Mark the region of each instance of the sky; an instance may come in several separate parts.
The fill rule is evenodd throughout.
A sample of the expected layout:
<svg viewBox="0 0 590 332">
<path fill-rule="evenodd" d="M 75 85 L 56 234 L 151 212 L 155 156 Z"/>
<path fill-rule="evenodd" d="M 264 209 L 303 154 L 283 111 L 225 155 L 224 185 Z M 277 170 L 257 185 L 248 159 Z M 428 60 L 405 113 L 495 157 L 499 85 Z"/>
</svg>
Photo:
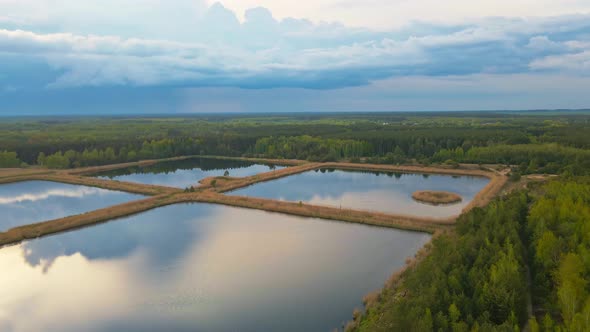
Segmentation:
<svg viewBox="0 0 590 332">
<path fill-rule="evenodd" d="M 567 109 L 590 108 L 590 0 L 363 0 L 226 0 L 218 2 L 203 0 L 0 0 L 0 115 L 103 114 L 159 113 L 170 114 L 222 112 L 307 112 Z"/>
</svg>

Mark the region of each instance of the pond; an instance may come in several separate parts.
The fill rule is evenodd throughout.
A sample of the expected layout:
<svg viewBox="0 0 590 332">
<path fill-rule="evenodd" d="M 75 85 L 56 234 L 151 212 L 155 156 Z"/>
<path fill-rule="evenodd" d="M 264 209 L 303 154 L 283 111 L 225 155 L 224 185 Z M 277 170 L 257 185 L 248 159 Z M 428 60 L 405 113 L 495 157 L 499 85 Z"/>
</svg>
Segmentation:
<svg viewBox="0 0 590 332">
<path fill-rule="evenodd" d="M 266 182 L 260 183 L 234 191 L 232 195 L 248 196 L 282 200 L 329 206 L 382 212 L 422 217 L 444 218 L 460 214 L 462 210 L 489 181 L 489 179 L 479 177 L 373 172 L 351 171 L 328 169 L 321 169 L 302 173 Z M 435 206 L 413 201 L 412 194 L 419 190 L 449 191 L 461 195 L 463 200 L 457 204 L 442 206 Z"/>
<path fill-rule="evenodd" d="M 192 158 L 183 160 L 162 162 L 143 167 L 138 166 L 102 172 L 95 175 L 101 178 L 155 185 L 160 185 L 181 188 L 185 188 L 199 185 L 199 181 L 205 178 L 215 176 L 222 176 L 228 172 L 230 177 L 242 177 L 251 176 L 256 174 L 285 168 L 282 166 L 267 164 L 258 164 L 246 161 L 204 158 Z"/>
<path fill-rule="evenodd" d="M 27 181 L 0 185 L 0 233 L 19 226 L 46 221 L 83 213 L 144 198 L 144 196 L 84 186 L 44 181 Z"/>
<path fill-rule="evenodd" d="M 60 331 L 143 331 L 147 330 L 202 331 L 327 331 L 339 327 L 350 318 L 355 307 L 362 307 L 363 296 L 382 287 L 388 277 L 430 239 L 428 234 L 381 228 L 349 223 L 304 218 L 208 204 L 183 204 L 160 208 L 141 214 L 88 228 L 34 240 L 0 250 L 0 283 L 3 287 L 0 302 L 0 330 L 31 331 L 51 330 Z"/>
</svg>

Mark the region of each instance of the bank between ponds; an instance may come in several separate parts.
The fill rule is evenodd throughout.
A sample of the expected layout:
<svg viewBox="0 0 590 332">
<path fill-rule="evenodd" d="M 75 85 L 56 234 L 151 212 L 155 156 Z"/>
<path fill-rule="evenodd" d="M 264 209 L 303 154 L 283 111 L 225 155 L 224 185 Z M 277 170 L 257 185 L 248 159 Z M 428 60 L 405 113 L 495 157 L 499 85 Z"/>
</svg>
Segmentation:
<svg viewBox="0 0 590 332">
<path fill-rule="evenodd" d="M 13 228 L 0 234 L 0 247 L 8 245 L 17 244 L 23 241 L 37 238 L 49 235 L 73 230 L 115 220 L 124 217 L 132 215 L 175 203 L 176 201 L 173 195 L 161 195 L 148 198 L 142 200 L 134 201 L 89 212 L 48 221 Z"/>
<path fill-rule="evenodd" d="M 341 163 L 310 163 L 298 160 L 295 166 L 242 178 L 233 178 L 225 177 L 205 179 L 202 185 L 187 193 L 181 189 L 168 187 L 100 179 L 76 175 L 92 173 L 98 169 L 102 170 L 116 165 L 102 166 L 98 168 L 63 171 L 50 171 L 42 174 L 38 173 L 32 174 L 13 172 L 14 177 L 0 178 L 0 183 L 6 183 L 33 180 L 49 181 L 88 186 L 148 195 L 153 197 L 106 208 L 82 214 L 15 228 L 0 234 L 0 246 L 13 244 L 26 240 L 105 222 L 163 206 L 180 203 L 211 203 L 309 217 L 334 220 L 432 233 L 436 231 L 452 228 L 458 216 L 443 219 L 418 217 L 348 209 L 258 198 L 224 195 L 224 193 L 261 182 L 268 181 L 308 171 L 328 168 L 369 171 L 440 174 L 487 177 L 491 181 L 476 196 L 463 213 L 477 206 L 484 206 L 500 191 L 507 179 L 501 174 L 482 170 L 464 169 L 441 169 L 430 167 L 376 165 Z M 240 158 L 244 160 L 271 163 L 275 160 Z"/>
</svg>

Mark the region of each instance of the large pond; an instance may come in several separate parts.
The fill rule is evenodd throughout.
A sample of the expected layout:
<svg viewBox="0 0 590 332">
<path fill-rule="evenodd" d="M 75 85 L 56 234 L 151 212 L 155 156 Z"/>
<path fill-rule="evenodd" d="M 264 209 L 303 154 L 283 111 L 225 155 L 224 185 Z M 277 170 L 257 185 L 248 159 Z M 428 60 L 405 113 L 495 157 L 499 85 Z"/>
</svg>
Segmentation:
<svg viewBox="0 0 590 332">
<path fill-rule="evenodd" d="M 91 187 L 58 183 L 45 181 L 27 181 L 0 185 L 0 232 L 19 226 L 75 215 L 143 198 L 143 196 Z"/>
<path fill-rule="evenodd" d="M 368 210 L 413 216 L 443 218 L 460 214 L 462 210 L 489 181 L 487 178 L 460 176 L 432 175 L 371 172 L 349 171 L 329 169 L 322 169 L 294 175 L 267 182 L 259 183 L 252 186 L 237 190 L 230 194 L 234 195 L 249 196 L 267 198 L 354 209 Z M 412 194 L 419 190 L 450 191 L 461 195 L 463 199 L 461 203 L 442 206 L 436 206 L 420 203 L 413 200 Z"/>
<path fill-rule="evenodd" d="M 362 306 L 362 297 L 371 291 L 379 289 L 390 275 L 430 239 L 428 234 L 373 227 L 362 225 L 289 216 L 259 211 L 204 204 L 186 204 L 161 208 L 131 217 L 92 227 L 35 240 L 0 250 L 0 284 L 2 288 L 0 299 L 0 330 L 21 331 L 313 331 L 327 331 L 339 327 L 350 318 L 354 308 Z"/>
<path fill-rule="evenodd" d="M 258 164 L 245 161 L 203 158 L 184 159 L 186 160 L 162 162 L 144 167 L 139 166 L 120 169 L 96 174 L 96 176 L 105 179 L 110 179 L 156 185 L 161 185 L 180 188 L 186 188 L 192 186 L 198 186 L 200 180 L 208 177 L 228 175 L 232 177 L 240 177 L 251 176 L 256 174 L 280 169 L 285 167 L 267 164 Z"/>
</svg>

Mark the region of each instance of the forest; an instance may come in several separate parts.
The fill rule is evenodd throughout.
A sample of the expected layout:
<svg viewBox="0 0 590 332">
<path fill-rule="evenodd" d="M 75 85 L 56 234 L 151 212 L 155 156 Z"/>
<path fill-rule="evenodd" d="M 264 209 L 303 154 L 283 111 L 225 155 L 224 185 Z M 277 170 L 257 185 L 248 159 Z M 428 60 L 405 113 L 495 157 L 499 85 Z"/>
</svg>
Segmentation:
<svg viewBox="0 0 590 332">
<path fill-rule="evenodd" d="M 531 191 L 522 191 L 497 199 L 485 208 L 473 210 L 459 219 L 455 231 L 438 236 L 429 247 L 430 254 L 414 267 L 405 271 L 400 282 L 386 286 L 381 294 L 368 305 L 367 311 L 349 326 L 349 330 L 366 331 L 518 331 L 526 325 L 532 331 L 590 331 L 590 179 L 586 177 L 555 180 Z"/>
<path fill-rule="evenodd" d="M 0 122 L 0 167 L 15 167 L 21 165 L 39 165 L 58 169 L 98 165 L 188 155 L 211 155 L 300 159 L 314 161 L 346 161 L 391 164 L 418 163 L 427 165 L 433 163 L 495 163 L 512 165 L 516 174 L 541 173 L 583 175 L 590 173 L 590 143 L 587 134 L 590 123 L 590 111 L 562 113 L 550 112 L 482 112 L 349 114 L 323 115 L 311 114 L 262 116 L 253 114 L 239 116 L 145 117 L 63 118 L 7 118 Z"/>
</svg>

